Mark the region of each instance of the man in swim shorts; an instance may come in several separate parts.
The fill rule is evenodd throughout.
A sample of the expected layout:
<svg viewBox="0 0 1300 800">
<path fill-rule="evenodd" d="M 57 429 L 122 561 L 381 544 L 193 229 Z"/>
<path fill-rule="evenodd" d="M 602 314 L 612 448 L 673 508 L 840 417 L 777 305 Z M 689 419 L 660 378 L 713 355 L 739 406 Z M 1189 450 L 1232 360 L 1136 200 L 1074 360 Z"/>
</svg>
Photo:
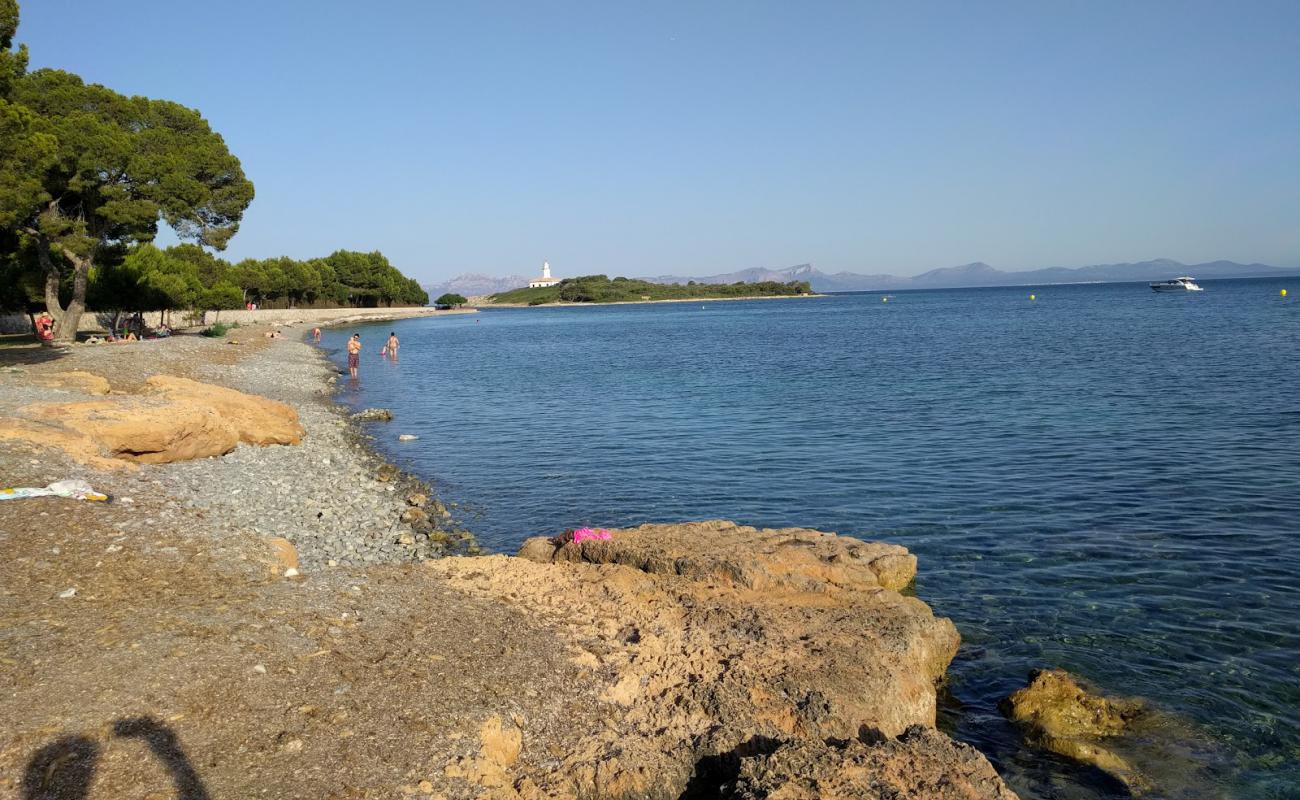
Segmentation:
<svg viewBox="0 0 1300 800">
<path fill-rule="evenodd" d="M 361 349 L 360 334 L 354 334 L 347 343 L 348 361 L 348 365 L 351 377 L 355 379 L 358 375 L 359 360 Z"/>
</svg>

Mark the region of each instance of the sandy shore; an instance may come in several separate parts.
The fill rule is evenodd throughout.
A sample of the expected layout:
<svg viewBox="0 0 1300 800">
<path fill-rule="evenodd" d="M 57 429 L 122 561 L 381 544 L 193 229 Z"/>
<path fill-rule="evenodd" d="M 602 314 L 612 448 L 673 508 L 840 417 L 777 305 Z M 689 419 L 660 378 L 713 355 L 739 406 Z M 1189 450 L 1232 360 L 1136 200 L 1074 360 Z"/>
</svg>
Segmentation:
<svg viewBox="0 0 1300 800">
<path fill-rule="evenodd" d="M 529 543 L 529 558 L 440 556 L 464 546 L 424 494 L 429 488 L 389 470 L 330 399 L 331 365 L 295 337 L 269 341 L 252 332 L 243 346 L 192 336 L 106 347 L 0 351 L 0 418 L 38 404 L 87 402 L 77 390 L 37 386 L 70 369 L 107 378 L 114 391 L 136 392 L 153 373 L 166 373 L 266 396 L 295 408 L 306 434 L 297 446 L 240 446 L 226 456 L 124 469 L 95 470 L 54 451 L 0 438 L 0 472 L 11 486 L 37 486 L 74 476 L 113 496 L 109 504 L 51 498 L 0 503 L 0 798 L 174 796 L 297 798 L 766 797 L 781 786 L 789 797 L 843 796 L 917 798 L 1013 798 L 982 756 L 934 731 L 935 688 L 956 646 L 956 630 L 917 599 L 898 593 L 916 569 L 906 550 L 800 530 L 758 531 L 718 522 L 614 532 L 613 539 L 559 547 L 538 539 Z M 398 420 L 371 428 L 372 435 L 397 435 Z M 403 519 L 419 507 L 429 519 Z"/>
<path fill-rule="evenodd" d="M 334 326 L 347 324 L 426 317 L 436 317 L 476 313 L 475 309 L 469 308 L 441 310 L 428 307 L 400 307 L 367 309 L 351 308 L 329 309 L 298 309 L 288 310 L 260 309 L 256 311 L 223 311 L 220 318 L 223 323 L 237 322 L 243 325 L 281 325 Z"/>
<path fill-rule="evenodd" d="M 336 325 L 354 322 L 364 322 L 470 313 L 474 313 L 474 309 L 462 309 L 440 310 L 429 307 L 395 307 L 389 308 L 263 309 L 254 311 L 234 310 L 205 313 L 201 322 L 188 326 L 183 325 L 184 314 L 178 311 L 170 315 L 171 323 L 182 330 L 197 330 L 218 321 L 228 324 L 237 322 L 241 325 Z M 31 333 L 32 323 L 26 314 L 0 314 L 0 334 Z M 103 333 L 111 323 L 111 318 L 105 314 L 85 313 L 80 321 L 79 331 L 85 333 Z M 151 328 L 160 325 L 161 312 L 148 312 L 143 315 L 145 324 Z"/>
</svg>

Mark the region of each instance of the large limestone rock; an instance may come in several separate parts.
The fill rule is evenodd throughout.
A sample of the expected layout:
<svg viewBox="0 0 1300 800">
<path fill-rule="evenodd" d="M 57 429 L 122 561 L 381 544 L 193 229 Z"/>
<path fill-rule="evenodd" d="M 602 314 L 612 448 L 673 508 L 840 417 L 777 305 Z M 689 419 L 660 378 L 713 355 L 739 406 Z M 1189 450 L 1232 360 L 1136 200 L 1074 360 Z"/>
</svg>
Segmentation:
<svg viewBox="0 0 1300 800">
<path fill-rule="evenodd" d="M 612 532 L 612 539 L 560 545 L 543 539 L 526 542 L 520 558 L 443 559 L 426 564 L 465 593 L 515 605 L 556 629 L 570 643 L 575 659 L 614 710 L 609 727 L 601 736 L 567 744 L 554 773 L 528 776 L 525 796 L 678 797 L 686 787 L 723 785 L 712 765 L 749 753 L 754 742 L 882 741 L 896 738 L 913 726 L 934 727 L 936 687 L 960 640 L 951 621 L 936 617 L 922 601 L 895 591 L 913 578 L 916 560 L 902 547 L 857 541 L 805 529 L 761 530 L 717 521 L 680 525 L 649 525 Z"/>
<path fill-rule="evenodd" d="M 241 442 L 258 445 L 299 443 L 304 432 L 291 406 L 225 388 L 169 376 L 151 376 L 141 395 L 112 395 L 99 399 L 73 402 L 32 404 L 19 409 L 17 417 L 0 418 L 0 439 L 17 439 L 37 447 L 56 447 L 83 463 L 104 468 L 120 467 L 130 462 L 161 463 L 222 455 L 234 449 Z"/>
<path fill-rule="evenodd" d="M 155 375 L 146 380 L 146 390 L 162 395 L 174 405 L 211 408 L 243 443 L 257 445 L 291 445 L 299 443 L 304 433 L 296 411 L 289 405 L 222 387 L 173 376 Z"/>
</svg>

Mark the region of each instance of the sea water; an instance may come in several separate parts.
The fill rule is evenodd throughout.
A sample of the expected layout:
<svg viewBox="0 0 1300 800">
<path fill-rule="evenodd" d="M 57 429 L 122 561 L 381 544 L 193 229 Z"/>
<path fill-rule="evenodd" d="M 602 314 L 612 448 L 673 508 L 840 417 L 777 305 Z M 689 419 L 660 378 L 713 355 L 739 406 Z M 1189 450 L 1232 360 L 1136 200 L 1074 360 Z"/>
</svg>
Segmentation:
<svg viewBox="0 0 1300 800">
<path fill-rule="evenodd" d="M 759 526 L 802 526 L 906 545 L 921 559 L 915 593 L 958 625 L 964 640 L 943 698 L 942 727 L 983 751 L 1025 798 L 1106 798 L 1123 794 L 1099 774 L 1025 748 L 995 707 L 1034 667 L 1063 666 L 1111 693 L 1147 697 L 1192 741 L 1171 785 L 1152 796 L 1275 798 L 1300 796 L 1300 349 L 1300 279 L 1207 281 L 1203 293 L 1157 294 L 1141 283 L 854 294 L 778 300 L 519 309 L 359 326 L 365 347 L 358 382 L 341 381 L 343 403 L 392 408 L 396 421 L 372 429 L 387 456 L 431 481 L 488 549 L 511 552 L 525 537 L 579 527 L 722 518 Z M 327 331 L 324 344 L 341 365 L 343 341 L 354 329 Z M 379 355 L 390 329 L 403 341 L 396 363 Z"/>
</svg>

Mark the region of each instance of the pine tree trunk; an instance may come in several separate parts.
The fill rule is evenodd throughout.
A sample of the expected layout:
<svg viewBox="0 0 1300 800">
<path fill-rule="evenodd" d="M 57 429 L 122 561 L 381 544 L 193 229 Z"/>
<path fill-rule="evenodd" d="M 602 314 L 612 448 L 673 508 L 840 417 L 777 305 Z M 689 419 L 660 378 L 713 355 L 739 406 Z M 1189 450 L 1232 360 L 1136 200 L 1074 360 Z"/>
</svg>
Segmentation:
<svg viewBox="0 0 1300 800">
<path fill-rule="evenodd" d="M 47 312 L 57 324 L 62 319 L 64 312 L 59 298 L 59 294 L 62 278 L 62 270 L 58 262 L 51 258 L 49 252 L 49 241 L 42 236 L 37 238 L 37 249 L 38 260 L 45 274 L 44 291 L 44 298 Z"/>
<path fill-rule="evenodd" d="M 56 315 L 56 323 L 54 329 L 53 343 L 58 344 L 72 343 L 76 341 L 80 318 L 84 312 L 89 270 L 92 265 L 92 260 L 65 253 L 65 256 L 73 263 L 73 294 L 67 308 L 63 310 L 61 316 Z M 47 278 L 47 306 L 49 303 L 49 283 Z M 54 298 L 57 307 L 57 292 Z"/>
</svg>

